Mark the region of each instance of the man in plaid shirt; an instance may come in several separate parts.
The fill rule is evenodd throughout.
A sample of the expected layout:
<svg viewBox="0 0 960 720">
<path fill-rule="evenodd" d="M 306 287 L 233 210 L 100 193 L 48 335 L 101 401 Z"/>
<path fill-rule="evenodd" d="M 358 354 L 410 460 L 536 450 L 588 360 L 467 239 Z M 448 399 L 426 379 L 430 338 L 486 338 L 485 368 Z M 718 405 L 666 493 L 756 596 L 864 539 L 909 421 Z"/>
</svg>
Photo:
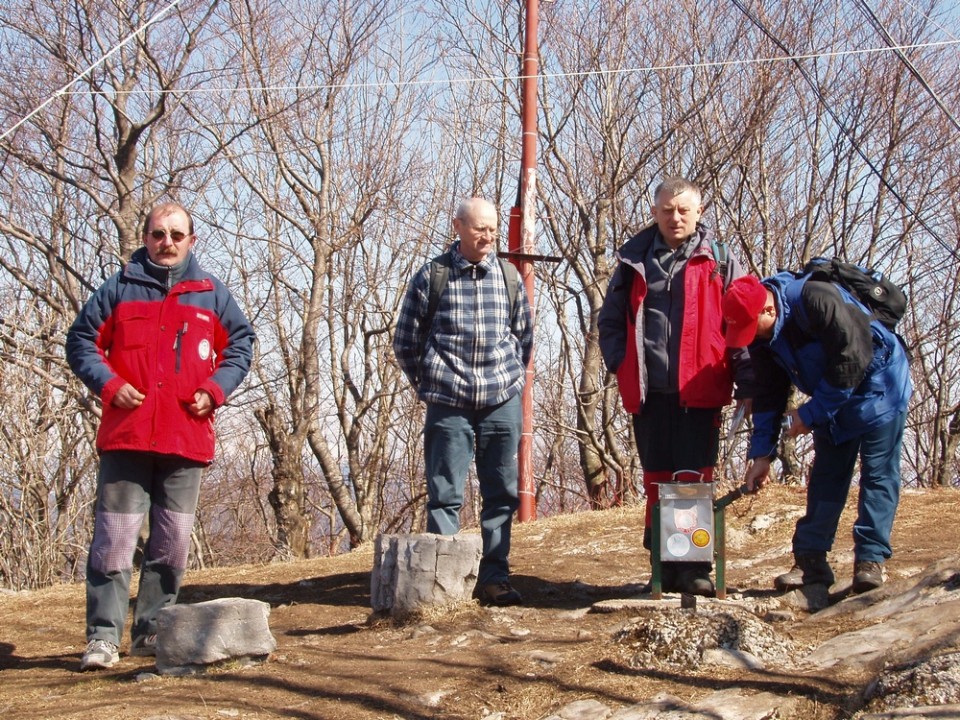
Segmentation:
<svg viewBox="0 0 960 720">
<path fill-rule="evenodd" d="M 475 458 L 482 503 L 480 520 L 483 548 L 476 593 L 482 602 L 500 605 L 521 604 L 521 595 L 510 585 L 508 561 L 513 514 L 519 505 L 517 456 L 522 427 L 521 396 L 533 342 L 531 311 L 522 281 L 511 305 L 504 269 L 496 257 L 498 218 L 496 208 L 486 200 L 474 198 L 460 204 L 452 223 L 458 239 L 449 250 L 449 278 L 430 319 L 431 262 L 425 264 L 409 283 L 399 317 L 393 344 L 398 363 L 426 406 L 424 445 L 428 497 L 427 532 L 449 535 L 457 534 L 466 478 L 471 458 Z"/>
</svg>

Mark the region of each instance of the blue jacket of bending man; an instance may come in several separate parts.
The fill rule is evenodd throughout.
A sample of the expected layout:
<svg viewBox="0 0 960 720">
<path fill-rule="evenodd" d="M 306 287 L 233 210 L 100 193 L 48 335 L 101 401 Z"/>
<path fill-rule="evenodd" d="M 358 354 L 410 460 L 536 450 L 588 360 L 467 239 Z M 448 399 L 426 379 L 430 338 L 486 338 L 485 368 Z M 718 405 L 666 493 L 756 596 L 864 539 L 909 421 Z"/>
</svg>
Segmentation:
<svg viewBox="0 0 960 720">
<path fill-rule="evenodd" d="M 786 590 L 815 584 L 832 585 L 835 576 L 827 560 L 847 498 L 856 462 L 860 460 L 859 500 L 853 534 L 855 560 L 853 590 L 860 593 L 880 586 L 883 581 L 883 562 L 892 556 L 890 536 L 899 498 L 901 445 L 911 391 L 908 355 L 899 337 L 880 322 L 844 287 L 783 272 L 761 281 L 750 275 L 732 282 L 721 304 L 727 325 L 727 344 L 732 347 L 749 346 L 754 369 L 753 426 L 746 483 L 753 490 L 765 484 L 781 433 L 791 437 L 813 433 L 814 459 L 808 478 L 806 515 L 798 521 L 793 540 L 794 568 L 775 580 L 776 588 Z M 791 384 L 807 396 L 797 408 L 785 411 Z"/>
</svg>

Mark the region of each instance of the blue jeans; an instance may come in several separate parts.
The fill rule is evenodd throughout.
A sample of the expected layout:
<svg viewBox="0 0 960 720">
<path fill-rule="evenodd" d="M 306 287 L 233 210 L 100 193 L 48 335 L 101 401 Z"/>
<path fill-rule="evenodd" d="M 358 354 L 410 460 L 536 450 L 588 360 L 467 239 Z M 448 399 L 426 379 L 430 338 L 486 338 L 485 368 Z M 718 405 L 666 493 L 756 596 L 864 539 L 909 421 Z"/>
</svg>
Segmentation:
<svg viewBox="0 0 960 720">
<path fill-rule="evenodd" d="M 478 585 L 505 581 L 509 574 L 508 562 L 513 514 L 519 506 L 518 489 L 518 451 L 522 428 L 521 397 L 517 395 L 499 405 L 476 409 L 466 409 L 427 403 L 424 433 L 425 462 L 428 499 L 427 510 L 427 532 L 449 535 L 456 534 L 460 528 L 460 511 L 463 504 L 465 482 L 471 460 L 475 458 L 481 501 L 480 521 L 483 552 L 478 575 Z"/>
<path fill-rule="evenodd" d="M 839 444 L 832 443 L 825 432 L 814 432 L 814 460 L 808 484 L 806 515 L 798 521 L 793 540 L 794 554 L 824 553 L 831 550 L 840 518 L 846 502 L 858 454 L 861 467 L 857 517 L 853 529 L 855 560 L 881 562 L 892 556 L 890 536 L 899 499 L 901 446 L 906 418 L 905 410 L 893 420 L 858 437 Z"/>
</svg>

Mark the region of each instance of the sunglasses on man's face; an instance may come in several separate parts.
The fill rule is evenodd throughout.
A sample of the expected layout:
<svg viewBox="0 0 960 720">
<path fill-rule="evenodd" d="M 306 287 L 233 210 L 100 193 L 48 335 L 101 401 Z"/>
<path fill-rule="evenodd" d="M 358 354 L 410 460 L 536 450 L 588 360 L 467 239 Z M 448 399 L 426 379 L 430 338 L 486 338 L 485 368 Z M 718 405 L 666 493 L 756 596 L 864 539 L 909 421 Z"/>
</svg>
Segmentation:
<svg viewBox="0 0 960 720">
<path fill-rule="evenodd" d="M 149 233 L 151 238 L 158 241 L 163 240 L 168 234 L 172 241 L 176 243 L 180 242 L 189 236 L 182 232 L 174 230 L 168 233 L 166 230 L 156 229 Z"/>
</svg>

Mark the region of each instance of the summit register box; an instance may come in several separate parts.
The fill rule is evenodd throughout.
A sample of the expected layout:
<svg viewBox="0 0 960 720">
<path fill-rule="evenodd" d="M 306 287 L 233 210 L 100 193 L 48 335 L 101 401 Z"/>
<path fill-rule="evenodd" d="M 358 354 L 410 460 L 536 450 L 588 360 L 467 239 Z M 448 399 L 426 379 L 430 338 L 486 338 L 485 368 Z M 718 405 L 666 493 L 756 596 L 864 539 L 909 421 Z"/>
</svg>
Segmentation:
<svg viewBox="0 0 960 720">
<path fill-rule="evenodd" d="M 665 562 L 713 562 L 715 537 L 714 524 L 714 482 L 684 482 L 680 483 L 663 483 L 659 485 L 659 519 L 660 561 Z"/>
</svg>

